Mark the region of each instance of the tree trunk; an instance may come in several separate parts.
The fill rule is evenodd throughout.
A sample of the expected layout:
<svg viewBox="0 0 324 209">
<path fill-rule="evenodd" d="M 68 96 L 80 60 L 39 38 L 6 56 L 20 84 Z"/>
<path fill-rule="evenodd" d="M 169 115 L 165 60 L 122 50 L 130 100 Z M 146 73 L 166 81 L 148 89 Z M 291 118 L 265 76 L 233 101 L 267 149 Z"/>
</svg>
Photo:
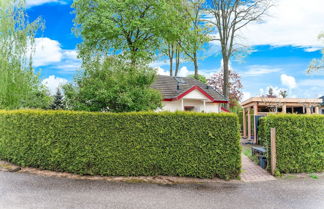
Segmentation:
<svg viewBox="0 0 324 209">
<path fill-rule="evenodd" d="M 194 55 L 194 61 L 193 59 L 194 65 L 194 73 L 195 71 L 194 75 L 195 79 L 198 79 L 198 63 L 197 56 L 197 52 L 195 52 Z"/>
<path fill-rule="evenodd" d="M 170 65 L 170 76 L 173 76 L 173 62 L 174 52 L 174 48 L 173 44 L 170 44 L 168 47 L 168 53 Z"/>
<path fill-rule="evenodd" d="M 180 50 L 178 47 L 176 50 L 176 63 L 175 76 L 177 77 L 179 71 L 180 61 Z"/>
<path fill-rule="evenodd" d="M 169 57 L 170 65 L 170 76 L 173 76 L 173 57 Z"/>
<path fill-rule="evenodd" d="M 229 61 L 228 57 L 224 56 L 223 57 L 223 70 L 224 76 L 223 83 L 224 81 L 223 88 L 223 93 L 226 100 L 228 100 L 228 103 L 225 104 L 226 109 L 229 109 Z"/>
</svg>

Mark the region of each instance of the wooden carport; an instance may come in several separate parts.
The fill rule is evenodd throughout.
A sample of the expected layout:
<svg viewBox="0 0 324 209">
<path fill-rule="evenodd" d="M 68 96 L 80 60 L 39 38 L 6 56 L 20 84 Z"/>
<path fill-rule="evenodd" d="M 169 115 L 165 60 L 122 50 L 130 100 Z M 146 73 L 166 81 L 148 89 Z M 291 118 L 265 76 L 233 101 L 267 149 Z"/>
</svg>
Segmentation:
<svg viewBox="0 0 324 209">
<path fill-rule="evenodd" d="M 270 113 L 283 113 L 312 114 L 319 114 L 319 108 L 322 101 L 321 99 L 313 99 L 291 98 L 279 98 L 257 97 L 253 97 L 241 103 L 243 110 L 243 137 L 252 140 L 252 131 L 251 116 L 253 115 L 254 120 L 253 131 L 253 143 L 257 143 L 257 135 L 256 116 L 264 116 Z M 253 114 L 250 113 L 253 111 Z"/>
</svg>

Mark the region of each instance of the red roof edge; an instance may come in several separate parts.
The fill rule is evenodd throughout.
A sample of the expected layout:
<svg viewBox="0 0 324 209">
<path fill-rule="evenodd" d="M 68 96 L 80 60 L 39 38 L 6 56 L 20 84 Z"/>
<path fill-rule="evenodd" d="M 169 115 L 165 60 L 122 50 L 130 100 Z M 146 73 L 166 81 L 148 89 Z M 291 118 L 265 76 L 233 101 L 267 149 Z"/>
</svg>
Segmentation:
<svg viewBox="0 0 324 209">
<path fill-rule="evenodd" d="M 221 107 L 221 110 L 224 112 L 230 112 L 230 111 L 223 107 Z"/>
<path fill-rule="evenodd" d="M 199 91 L 214 103 L 228 103 L 228 101 L 218 100 L 216 100 L 205 91 L 201 88 L 198 86 L 194 86 L 192 87 L 183 93 L 178 96 L 174 98 L 163 99 L 163 101 L 171 101 L 178 100 L 182 98 L 191 92 L 195 90 L 198 90 Z"/>
</svg>

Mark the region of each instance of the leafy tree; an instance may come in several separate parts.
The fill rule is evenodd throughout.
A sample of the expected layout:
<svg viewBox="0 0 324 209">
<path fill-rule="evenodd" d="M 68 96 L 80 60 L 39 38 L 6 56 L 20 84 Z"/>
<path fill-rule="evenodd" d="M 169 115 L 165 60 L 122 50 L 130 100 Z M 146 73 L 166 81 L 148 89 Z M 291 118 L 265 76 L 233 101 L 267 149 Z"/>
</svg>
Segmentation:
<svg viewBox="0 0 324 209">
<path fill-rule="evenodd" d="M 310 65 L 307 70 L 308 73 L 314 72 L 315 71 L 324 70 L 324 49 L 322 49 L 322 57 L 319 59 L 314 59 L 312 60 Z M 319 35 L 319 39 L 323 39 L 324 41 L 324 33 L 323 33 Z"/>
<path fill-rule="evenodd" d="M 206 84 L 207 82 L 207 80 L 205 76 L 199 74 L 197 79 L 194 74 L 190 74 L 192 75 L 188 75 L 188 77 L 194 78 L 200 81 L 201 82 Z"/>
<path fill-rule="evenodd" d="M 232 71 L 230 71 L 229 74 L 229 80 L 230 94 L 229 99 L 230 103 L 230 107 L 238 106 L 237 105 L 238 101 L 239 101 L 242 99 L 243 95 L 242 90 L 243 86 L 240 79 L 240 75 Z M 220 93 L 223 94 L 224 76 L 224 72 L 222 71 L 211 76 L 211 78 L 207 80 L 208 85 L 212 86 L 215 89 Z"/>
<path fill-rule="evenodd" d="M 169 68 L 170 76 L 177 76 L 179 71 L 180 61 L 180 57 L 182 53 L 181 48 L 179 44 L 181 40 L 190 30 L 191 23 L 187 15 L 187 6 L 184 0 L 173 0 L 168 2 L 169 8 L 167 13 L 169 14 L 167 19 L 169 23 L 170 27 L 162 33 L 162 37 L 163 41 L 160 50 L 163 54 L 167 56 L 169 60 Z M 175 69 L 174 66 L 174 60 L 175 62 Z"/>
<path fill-rule="evenodd" d="M 75 24 L 75 33 L 82 36 L 83 42 L 79 45 L 80 55 L 84 63 L 90 63 L 85 59 L 90 59 L 95 55 L 112 55 L 120 54 L 125 60 L 130 60 L 132 64 L 138 64 L 142 62 L 147 62 L 153 59 L 155 53 L 159 48 L 161 44 L 161 37 L 171 29 L 173 17 L 172 8 L 168 1 L 160 0 L 126 0 L 122 1 L 114 0 L 75 0 L 72 6 L 75 10 L 76 16 L 74 20 Z"/>
<path fill-rule="evenodd" d="M 188 0 L 184 6 L 187 18 L 190 22 L 191 30 L 187 31 L 183 35 L 181 39 L 178 43 L 181 47 L 181 49 L 186 56 L 193 62 L 194 66 L 194 75 L 196 79 L 199 79 L 198 68 L 198 59 L 199 61 L 198 51 L 202 48 L 203 44 L 210 40 L 208 36 L 210 32 L 210 27 L 206 23 L 203 18 L 203 12 L 204 8 L 205 0 Z"/>
<path fill-rule="evenodd" d="M 76 85 L 69 84 L 64 86 L 64 90 L 68 108 L 76 110 L 95 111 L 123 112 L 140 111 L 145 111 L 154 110 L 161 107 L 161 96 L 159 92 L 151 88 L 150 87 L 154 80 L 155 76 L 155 71 L 152 69 L 144 66 L 140 68 L 116 58 L 109 57 L 102 63 L 98 62 L 90 69 L 86 69 L 80 76 L 75 79 Z"/>
<path fill-rule="evenodd" d="M 240 101 L 232 100 L 232 103 L 234 104 L 230 105 L 230 112 L 237 113 L 235 114 L 240 114 L 240 111 L 241 113 L 243 109 L 239 102 Z"/>
<path fill-rule="evenodd" d="M 0 0 L 0 85 L 0 109 L 34 108 L 44 108 L 48 106 L 50 102 L 50 98 L 47 93 L 44 87 L 40 85 L 38 77 L 34 72 L 32 66 L 32 56 L 34 48 L 34 38 L 37 31 L 44 26 L 40 18 L 29 24 L 26 17 L 25 0 Z"/>
<path fill-rule="evenodd" d="M 259 21 L 265 13 L 272 5 L 272 0 L 210 0 L 208 4 L 205 4 L 207 10 L 213 17 L 213 19 L 205 20 L 214 26 L 217 32 L 217 38 L 213 39 L 220 42 L 222 58 L 223 58 L 223 69 L 224 77 L 223 92 L 226 99 L 230 98 L 230 84 L 229 80 L 230 76 L 229 61 L 233 54 L 238 51 L 239 48 L 236 42 L 237 32 L 252 22 Z"/>
<path fill-rule="evenodd" d="M 54 99 L 52 105 L 51 104 L 50 109 L 56 110 L 65 109 L 65 106 L 63 96 L 60 90 L 60 88 L 57 88 L 57 91 L 55 95 L 54 94 Z"/>
<path fill-rule="evenodd" d="M 273 88 L 271 87 L 268 89 L 268 93 L 267 97 L 270 98 L 276 98 L 276 95 L 274 95 Z"/>
<path fill-rule="evenodd" d="M 283 98 L 287 98 L 288 95 L 287 90 L 280 90 L 279 95 Z"/>
</svg>

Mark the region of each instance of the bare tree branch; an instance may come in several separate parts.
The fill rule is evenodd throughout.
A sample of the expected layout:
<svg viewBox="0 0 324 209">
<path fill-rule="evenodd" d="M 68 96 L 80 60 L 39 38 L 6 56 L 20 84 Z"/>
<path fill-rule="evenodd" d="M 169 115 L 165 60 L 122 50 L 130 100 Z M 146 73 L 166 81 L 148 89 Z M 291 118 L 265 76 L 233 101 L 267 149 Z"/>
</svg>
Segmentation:
<svg viewBox="0 0 324 209">
<path fill-rule="evenodd" d="M 235 47 L 236 35 L 238 31 L 253 22 L 260 21 L 265 14 L 273 5 L 271 0 L 212 0 L 206 4 L 206 11 L 213 16 L 214 20 L 204 20 L 207 22 L 215 26 L 217 30 L 217 34 L 220 38 L 214 39 L 220 42 L 223 59 L 223 65 L 224 79 L 223 92 L 226 99 L 229 99 L 229 61 L 236 49 Z"/>
</svg>

